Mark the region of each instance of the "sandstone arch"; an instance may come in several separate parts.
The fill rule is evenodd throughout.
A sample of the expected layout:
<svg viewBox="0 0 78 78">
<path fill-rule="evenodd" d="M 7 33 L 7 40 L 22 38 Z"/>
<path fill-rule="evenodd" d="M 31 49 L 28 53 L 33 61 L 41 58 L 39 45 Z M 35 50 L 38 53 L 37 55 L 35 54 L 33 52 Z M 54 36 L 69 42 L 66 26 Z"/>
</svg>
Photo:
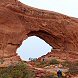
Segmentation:
<svg viewBox="0 0 78 78">
<path fill-rule="evenodd" d="M 35 35 L 43 39 L 52 46 L 53 46 L 54 49 L 60 49 L 61 52 L 64 52 L 73 53 L 77 55 L 78 53 L 78 19 L 70 17 L 54 12 L 47 11 L 34 8 L 28 6 L 23 4 L 20 2 L 16 0 L 0 0 L 0 58 L 4 58 L 6 60 L 4 61 L 10 60 L 10 59 L 14 61 L 18 61 L 19 60 L 16 55 L 16 49 L 21 45 L 22 41 L 28 37 L 28 36 Z"/>
</svg>

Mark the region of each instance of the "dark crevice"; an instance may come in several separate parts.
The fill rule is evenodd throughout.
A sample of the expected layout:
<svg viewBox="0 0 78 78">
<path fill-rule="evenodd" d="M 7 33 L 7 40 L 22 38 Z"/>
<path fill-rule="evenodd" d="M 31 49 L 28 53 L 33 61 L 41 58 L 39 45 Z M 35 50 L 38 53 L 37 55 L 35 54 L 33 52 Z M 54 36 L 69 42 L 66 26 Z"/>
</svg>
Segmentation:
<svg viewBox="0 0 78 78">
<path fill-rule="evenodd" d="M 61 38 L 58 37 L 43 30 L 39 30 L 39 31 L 31 31 L 30 33 L 27 34 L 28 36 L 33 36 L 34 35 L 34 36 L 37 36 L 39 37 L 48 43 L 50 46 L 53 46 L 53 45 L 51 45 L 50 43 L 54 42 L 55 44 L 57 44 L 58 48 L 60 48 L 61 47 L 59 43 L 61 43 Z M 56 49 L 56 47 L 52 47 Z M 48 39 L 46 40 L 46 38 Z M 57 41 L 59 41 L 57 42 Z M 47 40 L 48 40 L 48 41 Z"/>
<path fill-rule="evenodd" d="M 38 33 L 42 34 L 41 33 L 48 35 L 52 35 L 51 34 L 46 32 L 47 31 L 40 30 L 38 31 L 32 31 L 26 35 L 31 36 L 34 34 L 40 34 Z"/>
<path fill-rule="evenodd" d="M 20 44 L 8 43 L 8 45 L 19 46 L 20 46 Z"/>
</svg>

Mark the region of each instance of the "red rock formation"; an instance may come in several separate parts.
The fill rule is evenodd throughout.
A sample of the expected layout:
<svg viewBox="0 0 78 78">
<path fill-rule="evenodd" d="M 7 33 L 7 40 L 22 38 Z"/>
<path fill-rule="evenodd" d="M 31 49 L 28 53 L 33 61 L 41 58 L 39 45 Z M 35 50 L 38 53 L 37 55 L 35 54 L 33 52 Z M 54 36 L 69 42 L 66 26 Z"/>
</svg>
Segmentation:
<svg viewBox="0 0 78 78">
<path fill-rule="evenodd" d="M 49 61 L 53 60 L 51 59 L 56 59 L 61 62 L 66 61 L 66 60 L 69 61 L 74 62 L 78 61 L 78 54 L 71 52 L 65 52 L 61 51 L 63 52 L 56 50 L 51 51 L 53 52 L 48 52 L 47 54 L 40 57 L 38 59 L 39 62 L 43 61 L 43 59 L 48 62 Z"/>
<path fill-rule="evenodd" d="M 0 0 L 0 58 L 5 60 L 6 62 L 6 60 L 17 61 L 19 60 L 16 53 L 17 48 L 20 46 L 23 40 L 30 36 L 35 35 L 41 38 L 51 45 L 52 47 L 53 45 L 53 49 L 60 49 L 61 53 L 64 52 L 70 53 L 74 53 L 78 54 L 78 19 L 66 16 L 55 12 L 42 10 L 34 8 L 28 6 L 23 4 L 20 2 L 16 0 Z"/>
</svg>

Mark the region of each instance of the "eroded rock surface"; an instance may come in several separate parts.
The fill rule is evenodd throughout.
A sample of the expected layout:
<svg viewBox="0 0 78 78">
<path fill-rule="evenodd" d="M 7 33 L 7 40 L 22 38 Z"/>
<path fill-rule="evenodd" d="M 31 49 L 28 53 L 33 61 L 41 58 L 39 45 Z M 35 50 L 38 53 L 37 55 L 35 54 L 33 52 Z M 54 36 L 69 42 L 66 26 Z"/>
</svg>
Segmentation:
<svg viewBox="0 0 78 78">
<path fill-rule="evenodd" d="M 15 61 L 15 62 L 19 60 L 20 60 L 16 53 L 17 48 L 21 45 L 23 40 L 30 36 L 34 35 L 39 37 L 46 41 L 48 43 L 52 46 L 53 46 L 53 49 L 58 49 L 62 52 L 71 53 L 76 53 L 74 54 L 78 55 L 78 19 L 66 16 L 55 12 L 42 10 L 30 7 L 30 6 L 25 5 L 20 2 L 16 0 L 0 0 L 0 58 L 4 60 L 5 61 Z"/>
</svg>

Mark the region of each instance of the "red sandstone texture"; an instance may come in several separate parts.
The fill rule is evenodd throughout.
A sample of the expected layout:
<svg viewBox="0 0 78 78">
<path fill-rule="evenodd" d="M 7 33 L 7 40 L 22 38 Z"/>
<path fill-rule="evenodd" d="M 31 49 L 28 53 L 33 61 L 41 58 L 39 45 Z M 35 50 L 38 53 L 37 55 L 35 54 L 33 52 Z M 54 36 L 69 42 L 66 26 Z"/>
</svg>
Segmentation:
<svg viewBox="0 0 78 78">
<path fill-rule="evenodd" d="M 21 45 L 23 40 L 30 36 L 32 36 L 34 35 L 39 37 L 43 39 L 44 40 L 54 48 L 52 49 L 59 49 L 62 55 L 62 53 L 65 53 L 72 54 L 72 53 L 76 54 L 77 57 L 78 53 L 78 19 L 66 16 L 67 15 L 63 15 L 55 12 L 42 10 L 30 7 L 30 6 L 25 5 L 20 2 L 16 0 L 0 0 L 0 58 L 4 60 L 5 61 L 4 64 L 7 61 L 11 62 L 12 61 L 16 62 L 16 61 L 20 60 L 16 53 L 17 48 Z"/>
<path fill-rule="evenodd" d="M 48 62 L 48 61 L 52 61 L 50 60 L 55 59 L 61 62 L 68 61 L 73 62 L 77 62 L 78 60 L 78 55 L 77 54 L 72 52 L 73 53 L 69 52 L 65 52 L 61 51 L 63 52 L 56 50 L 51 51 L 53 52 L 48 52 L 48 53 L 38 58 L 39 63 L 40 62 L 44 60 L 43 59 Z"/>
</svg>

